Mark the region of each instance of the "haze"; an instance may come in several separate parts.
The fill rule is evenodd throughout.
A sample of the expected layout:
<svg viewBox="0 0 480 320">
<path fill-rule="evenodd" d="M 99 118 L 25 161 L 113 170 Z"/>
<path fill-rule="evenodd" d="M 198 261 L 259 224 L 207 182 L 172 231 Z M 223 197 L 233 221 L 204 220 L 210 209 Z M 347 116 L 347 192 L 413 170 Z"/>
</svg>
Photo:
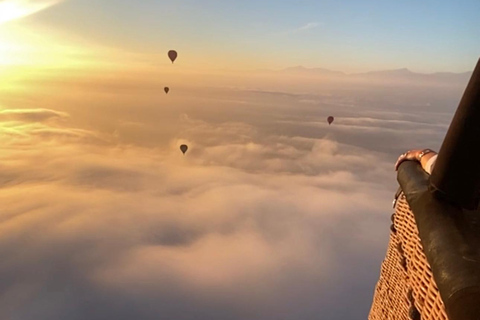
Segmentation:
<svg viewBox="0 0 480 320">
<path fill-rule="evenodd" d="M 0 31 L 0 319 L 17 320 L 183 319 L 232 320 L 324 319 L 350 320 L 367 318 L 388 240 L 392 200 L 397 187 L 393 164 L 400 153 L 413 148 L 439 148 L 478 57 L 479 22 L 474 15 L 480 8 L 476 1 L 445 2 L 342 1 L 259 2 L 249 1 L 140 1 L 52 1 L 0 0 L 0 7 Z M 174 48 L 179 54 L 173 65 L 166 53 Z M 182 143 L 190 147 L 184 156 L 179 148 Z M 326 121 L 329 115 L 336 118 L 330 126 Z"/>
</svg>

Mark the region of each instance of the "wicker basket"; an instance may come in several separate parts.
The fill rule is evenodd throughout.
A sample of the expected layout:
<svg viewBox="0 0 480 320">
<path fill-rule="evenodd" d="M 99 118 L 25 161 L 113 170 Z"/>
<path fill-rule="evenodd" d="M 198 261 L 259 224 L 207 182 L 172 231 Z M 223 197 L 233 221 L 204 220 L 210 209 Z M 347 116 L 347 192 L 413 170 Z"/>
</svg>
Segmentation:
<svg viewBox="0 0 480 320">
<path fill-rule="evenodd" d="M 382 264 L 379 280 L 377 284 L 370 313 L 369 320 L 448 320 L 445 308 L 422 247 L 413 214 L 403 193 L 401 193 L 394 205 L 395 212 L 392 216 L 392 221 L 390 239 L 385 259 Z"/>
</svg>

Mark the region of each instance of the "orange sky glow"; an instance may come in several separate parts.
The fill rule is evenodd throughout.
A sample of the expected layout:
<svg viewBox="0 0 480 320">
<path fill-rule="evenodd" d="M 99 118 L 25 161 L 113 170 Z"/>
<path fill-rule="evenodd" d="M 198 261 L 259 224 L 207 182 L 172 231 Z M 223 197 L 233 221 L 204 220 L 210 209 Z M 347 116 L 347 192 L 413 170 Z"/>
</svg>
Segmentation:
<svg viewBox="0 0 480 320">
<path fill-rule="evenodd" d="M 444 37 L 431 39 L 444 25 L 422 20 L 430 8 L 423 2 L 353 1 L 283 1 L 183 0 L 179 1 L 133 0 L 0 0 L 0 275 L 0 319 L 76 319 L 157 320 L 160 313 L 164 319 L 233 320 L 317 319 L 352 320 L 367 317 L 390 231 L 391 200 L 398 186 L 393 165 L 399 154 L 411 148 L 439 148 L 476 59 L 475 44 L 456 36 L 469 26 L 462 25 Z M 450 49 L 465 41 L 464 51 L 439 50 L 446 38 Z M 450 4 L 433 8 L 439 20 L 448 11 Z M 166 55 L 173 48 L 179 53 L 173 65 Z M 182 144 L 189 145 L 185 155 L 179 150 Z M 412 29 L 419 30 L 417 38 L 411 37 Z"/>
</svg>

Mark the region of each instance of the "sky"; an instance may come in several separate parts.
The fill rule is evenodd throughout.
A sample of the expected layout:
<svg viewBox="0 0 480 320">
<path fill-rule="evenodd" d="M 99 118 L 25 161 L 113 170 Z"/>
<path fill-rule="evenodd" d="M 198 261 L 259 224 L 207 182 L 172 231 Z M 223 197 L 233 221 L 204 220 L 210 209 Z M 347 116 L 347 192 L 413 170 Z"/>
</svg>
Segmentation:
<svg viewBox="0 0 480 320">
<path fill-rule="evenodd" d="M 444 2 L 342 1 L 257 2 L 249 1 L 137 1 L 81 0 L 52 1 L 0 0 L 0 242 L 0 320 L 105 319 L 249 320 L 310 319 L 342 320 L 367 319 L 388 242 L 392 199 L 398 186 L 393 166 L 398 155 L 411 148 L 439 148 L 478 57 L 478 3 L 471 1 Z M 173 65 L 166 55 L 171 48 L 179 52 Z M 178 149 L 182 143 L 190 146 L 185 155 Z M 330 126 L 325 119 L 331 115 L 336 118 Z"/>
<path fill-rule="evenodd" d="M 297 65 L 308 67 L 321 67 L 347 72 L 362 72 L 405 67 L 417 72 L 469 72 L 478 57 L 478 38 L 480 34 L 480 23 L 474 14 L 480 10 L 480 2 L 473 0 L 449 1 L 382 1 L 378 0 L 314 1 L 222 1 L 218 0 L 200 1 L 186 1 L 74 0 L 29 1 L 25 0 L 6 0 L 2 3 L 19 3 L 25 10 L 25 18 L 1 27 L 14 29 L 12 25 L 22 25 L 49 49 L 54 43 L 64 59 L 81 50 L 86 61 L 89 49 L 98 56 L 101 52 L 120 62 L 120 54 L 138 55 L 153 63 L 159 63 L 158 56 L 172 46 L 182 52 L 188 65 L 206 68 L 236 70 L 262 68 L 279 69 Z M 12 36 L 25 35 L 25 30 L 8 30 Z M 1 13 L 0 22 L 9 20 Z"/>
</svg>

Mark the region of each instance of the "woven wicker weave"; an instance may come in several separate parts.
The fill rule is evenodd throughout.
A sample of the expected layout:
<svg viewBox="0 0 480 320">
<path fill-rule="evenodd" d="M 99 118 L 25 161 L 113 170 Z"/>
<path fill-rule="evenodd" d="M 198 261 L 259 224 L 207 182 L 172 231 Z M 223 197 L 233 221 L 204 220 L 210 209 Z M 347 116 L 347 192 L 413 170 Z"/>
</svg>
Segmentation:
<svg viewBox="0 0 480 320">
<path fill-rule="evenodd" d="M 402 192 L 395 206 L 395 213 L 392 217 L 393 222 L 386 257 L 382 264 L 379 280 L 377 284 L 370 313 L 369 320 L 447 320 L 444 305 L 437 288 L 429 265 L 424 254 L 413 215 Z"/>
</svg>

